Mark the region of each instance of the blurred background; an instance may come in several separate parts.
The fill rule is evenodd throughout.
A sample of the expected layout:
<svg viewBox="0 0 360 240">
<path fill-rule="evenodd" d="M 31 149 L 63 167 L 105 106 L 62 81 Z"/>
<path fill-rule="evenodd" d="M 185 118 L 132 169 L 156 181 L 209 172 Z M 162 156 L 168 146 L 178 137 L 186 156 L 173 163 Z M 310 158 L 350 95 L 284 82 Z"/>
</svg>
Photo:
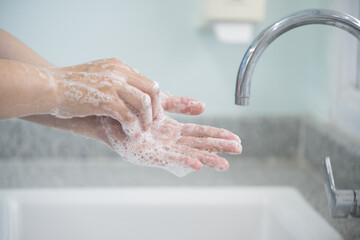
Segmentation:
<svg viewBox="0 0 360 240">
<path fill-rule="evenodd" d="M 273 186 L 291 186 L 297 189 L 318 212 L 347 239 L 355 239 L 360 236 L 358 221 L 331 219 L 325 196 L 324 185 L 321 175 L 321 163 L 326 156 L 331 156 L 336 182 L 338 189 L 357 189 L 360 185 L 360 89 L 358 40 L 348 33 L 336 28 L 322 25 L 308 25 L 289 31 L 274 41 L 265 51 L 258 62 L 253 76 L 250 105 L 246 107 L 234 105 L 236 77 L 240 63 L 253 38 L 265 28 L 279 19 L 295 11 L 312 8 L 322 8 L 340 11 L 359 17 L 359 0 L 305 0 L 299 1 L 277 0 L 221 0 L 226 4 L 235 6 L 251 2 L 264 2 L 262 16 L 255 22 L 250 22 L 253 34 L 240 33 L 250 39 L 239 43 L 225 43 L 219 40 L 214 31 L 214 22 L 206 18 L 206 5 L 215 0 L 66 0 L 58 1 L 36 0 L 0 0 L 0 27 L 18 38 L 56 66 L 68 66 L 105 58 L 116 57 L 132 66 L 152 80 L 159 82 L 162 91 L 194 98 L 206 102 L 207 108 L 203 116 L 187 118 L 176 116 L 180 120 L 229 129 L 241 137 L 244 150 L 240 156 L 226 156 L 230 163 L 229 171 L 220 173 L 205 167 L 200 171 L 180 179 L 161 169 L 140 167 L 121 160 L 119 156 L 103 144 L 81 137 L 16 119 L 0 121 L 0 188 L 108 187 L 113 186 L 237 186 L 250 185 Z M 249 11 L 244 11 L 239 16 L 246 15 Z"/>
<path fill-rule="evenodd" d="M 237 71 L 242 57 L 250 43 L 236 44 L 225 44 L 216 39 L 211 27 L 201 27 L 202 3 L 198 0 L 171 1 L 167 0 L 128 0 L 84 1 L 0 0 L 0 28 L 14 35 L 44 57 L 57 66 L 67 66 L 103 58 L 116 57 L 134 67 L 151 79 L 160 83 L 161 90 L 172 94 L 188 96 L 205 102 L 207 106 L 205 116 L 218 116 L 243 117 L 264 115 L 287 116 L 310 115 L 321 121 L 331 122 L 360 138 L 359 89 L 355 92 L 356 65 L 356 39 L 341 30 L 330 27 L 313 25 L 302 27 L 287 33 L 272 43 L 262 56 L 255 70 L 250 107 L 234 106 L 234 95 Z M 345 11 L 357 17 L 359 9 L 357 1 L 313 0 L 296 1 L 276 0 L 267 0 L 263 20 L 255 24 L 253 37 L 263 29 L 275 21 L 295 11 L 310 8 L 324 8 Z M 345 99 L 343 105 L 337 106 L 341 97 L 350 94 L 339 91 L 339 87 L 344 79 L 355 89 L 352 99 Z M 339 113 L 345 109 L 350 111 Z"/>
</svg>

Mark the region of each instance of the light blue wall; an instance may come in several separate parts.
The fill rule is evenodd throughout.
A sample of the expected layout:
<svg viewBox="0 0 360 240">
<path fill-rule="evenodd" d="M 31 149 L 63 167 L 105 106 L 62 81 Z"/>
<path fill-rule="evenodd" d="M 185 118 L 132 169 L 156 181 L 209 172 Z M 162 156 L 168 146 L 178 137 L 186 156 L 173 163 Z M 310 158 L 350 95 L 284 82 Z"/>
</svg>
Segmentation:
<svg viewBox="0 0 360 240">
<path fill-rule="evenodd" d="M 207 104 L 206 114 L 213 115 L 245 116 L 257 114 L 295 115 L 293 114 L 316 113 L 320 118 L 327 119 L 329 113 L 327 70 L 333 63 L 329 59 L 329 37 L 332 29 L 322 26 L 309 26 L 289 32 L 275 41 L 264 53 L 255 70 L 252 92 L 251 105 L 245 108 L 234 105 L 234 93 L 237 70 L 247 45 L 225 45 L 216 41 L 211 32 L 197 29 L 196 20 L 199 11 L 195 2 L 190 0 L 129 0 L 75 1 L 71 0 L 53 1 L 0 0 L 0 27 L 14 35 L 57 66 L 71 65 L 101 58 L 116 57 L 128 63 L 150 78 L 159 82 L 162 90 L 175 94 L 188 96 L 202 100 Z M 331 8 L 334 1 L 322 0 L 290 1 L 286 0 L 267 0 L 266 20 L 256 27 L 257 32 L 279 18 L 294 11 L 307 8 Z"/>
</svg>

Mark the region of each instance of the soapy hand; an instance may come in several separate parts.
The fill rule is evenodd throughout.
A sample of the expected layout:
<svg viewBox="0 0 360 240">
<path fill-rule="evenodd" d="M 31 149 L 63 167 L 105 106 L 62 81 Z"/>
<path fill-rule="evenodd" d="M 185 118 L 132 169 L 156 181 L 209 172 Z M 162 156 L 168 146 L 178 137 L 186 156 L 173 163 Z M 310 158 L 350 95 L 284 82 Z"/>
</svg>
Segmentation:
<svg viewBox="0 0 360 240">
<path fill-rule="evenodd" d="M 198 101 L 184 97 L 173 96 L 169 94 L 159 93 L 159 88 L 157 84 L 149 80 L 130 67 L 116 59 L 100 60 L 75 66 L 60 68 L 56 68 L 17 39 L 4 31 L 0 30 L 0 103 L 0 119 L 19 117 L 33 122 L 71 132 L 95 139 L 106 143 L 129 161 L 143 165 L 164 168 L 179 176 L 183 176 L 191 171 L 200 169 L 204 164 L 221 171 L 229 168 L 226 160 L 217 156 L 215 152 L 241 153 L 241 147 L 239 137 L 226 130 L 192 124 L 182 124 L 164 114 L 163 110 L 171 112 L 193 115 L 201 114 L 204 110 L 204 104 Z M 137 134 L 139 139 L 134 138 Z"/>
<path fill-rule="evenodd" d="M 134 139 L 126 135 L 122 130 L 121 124 L 113 119 L 108 117 L 98 117 L 96 121 L 102 128 L 103 131 L 99 131 L 100 138 L 105 142 L 121 156 L 128 161 L 138 165 L 163 168 L 178 176 L 183 176 L 195 170 L 200 170 L 204 164 L 219 171 L 224 171 L 228 169 L 229 165 L 225 159 L 216 155 L 217 152 L 225 153 L 240 154 L 242 150 L 240 139 L 228 130 L 194 124 L 182 124 L 171 118 L 160 110 L 159 117 L 152 122 L 149 131 L 143 132 L 139 138 Z M 162 93 L 161 97 L 164 110 L 178 113 L 195 115 L 203 112 L 204 106 L 201 102 L 184 97 L 178 97 Z"/>
<path fill-rule="evenodd" d="M 109 59 L 99 60 L 79 65 L 67 67 L 46 69 L 46 71 L 42 74 L 46 77 L 48 73 L 56 84 L 56 103 L 55 108 L 51 109 L 50 114 L 60 118 L 85 117 L 83 116 L 97 115 L 108 116 L 120 122 L 126 134 L 130 136 L 136 136 L 140 135 L 139 120 L 143 130 L 148 130 L 153 120 L 159 113 L 161 106 L 159 92 L 159 85 L 140 74 L 135 70 L 115 58 Z"/>
<path fill-rule="evenodd" d="M 220 171 L 227 170 L 229 166 L 227 161 L 223 158 L 216 155 L 216 152 L 239 154 L 241 151 L 240 139 L 235 135 L 227 130 L 193 124 L 182 124 L 167 116 L 163 112 L 163 110 L 183 114 L 198 115 L 204 111 L 204 104 L 196 100 L 184 97 L 161 93 L 161 98 L 162 108 L 158 118 L 153 121 L 150 128 L 147 132 L 143 132 L 137 139 L 127 136 L 124 132 L 120 123 L 110 117 L 92 116 L 81 118 L 76 117 L 71 119 L 60 119 L 49 115 L 33 116 L 26 117 L 25 119 L 85 136 L 105 142 L 121 156 L 128 161 L 139 165 L 163 168 L 178 176 L 183 176 L 195 170 L 200 170 L 204 164 Z"/>
<path fill-rule="evenodd" d="M 178 176 L 183 176 L 195 170 L 200 170 L 204 164 L 219 171 L 227 170 L 229 166 L 227 161 L 223 158 L 216 155 L 215 152 L 239 154 L 242 150 L 239 138 L 227 130 L 193 124 L 182 124 L 167 116 L 164 115 L 153 121 L 149 131 L 143 133 L 139 138 L 135 140 L 127 136 L 123 132 L 120 124 L 111 118 L 107 117 L 101 117 L 97 120 L 104 130 L 104 136 L 106 136 L 108 145 L 116 151 L 117 153 L 128 161 L 138 165 L 163 168 Z"/>
</svg>

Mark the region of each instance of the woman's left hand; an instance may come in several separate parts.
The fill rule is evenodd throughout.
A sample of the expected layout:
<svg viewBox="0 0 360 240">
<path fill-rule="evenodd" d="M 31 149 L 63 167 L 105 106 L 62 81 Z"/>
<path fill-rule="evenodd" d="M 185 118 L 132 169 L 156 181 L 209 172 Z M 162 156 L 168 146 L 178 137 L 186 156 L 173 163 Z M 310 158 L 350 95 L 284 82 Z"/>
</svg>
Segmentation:
<svg viewBox="0 0 360 240">
<path fill-rule="evenodd" d="M 153 121 L 149 131 L 145 132 L 136 140 L 129 138 L 122 130 L 120 123 L 108 117 L 101 117 L 97 120 L 103 127 L 102 137 L 109 146 L 128 161 L 138 165 L 163 168 L 179 176 L 184 176 L 192 170 L 200 170 L 204 164 L 217 170 L 224 171 L 228 169 L 229 165 L 225 159 L 214 154 L 218 152 L 223 153 L 240 154 L 242 150 L 240 139 L 234 134 L 227 130 L 193 124 L 182 124 L 165 115 L 161 118 Z"/>
</svg>

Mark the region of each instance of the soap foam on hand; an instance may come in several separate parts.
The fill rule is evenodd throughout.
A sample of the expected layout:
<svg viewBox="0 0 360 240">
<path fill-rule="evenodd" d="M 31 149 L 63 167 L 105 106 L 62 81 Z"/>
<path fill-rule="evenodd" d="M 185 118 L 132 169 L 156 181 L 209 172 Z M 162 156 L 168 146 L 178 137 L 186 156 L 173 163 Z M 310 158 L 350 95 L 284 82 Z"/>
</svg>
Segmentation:
<svg viewBox="0 0 360 240">
<path fill-rule="evenodd" d="M 39 76 L 46 79 L 56 88 L 54 100 L 50 102 L 46 113 L 50 114 L 56 117 L 66 119 L 75 117 L 98 116 L 109 116 L 121 123 L 127 135 L 139 135 L 142 129 L 136 125 L 141 125 L 143 129 L 147 130 L 152 121 L 152 115 L 157 114 L 159 109 L 161 108 L 159 96 L 159 88 L 158 84 L 148 79 L 132 68 L 116 58 L 104 59 L 78 65 L 60 68 L 39 69 Z M 140 123 L 135 120 L 140 118 Z M 131 106 L 135 111 L 130 110 Z"/>
<path fill-rule="evenodd" d="M 154 120 L 149 131 L 144 132 L 137 138 L 130 137 L 123 133 L 122 126 L 116 121 L 107 117 L 100 117 L 100 123 L 106 134 L 108 140 L 108 144 L 121 156 L 126 160 L 134 164 L 144 166 L 162 168 L 170 172 L 179 177 L 185 176 L 191 172 L 202 169 L 203 163 L 220 171 L 228 170 L 228 162 L 224 159 L 216 155 L 215 152 L 227 152 L 239 154 L 241 150 L 240 140 L 237 136 L 226 130 L 192 124 L 182 124 L 161 113 L 158 119 Z"/>
<path fill-rule="evenodd" d="M 116 59 L 106 59 L 64 68 L 44 69 L 39 72 L 40 76 L 50 79 L 57 88 L 57 103 L 48 113 L 57 117 L 66 119 L 75 117 L 98 116 L 96 121 L 103 131 L 100 138 L 105 141 L 120 155 L 128 161 L 138 165 L 162 168 L 180 177 L 196 170 L 200 170 L 204 164 L 219 171 L 228 170 L 228 164 L 226 160 L 216 155 L 216 152 L 240 153 L 241 147 L 239 139 L 233 134 L 226 130 L 188 124 L 182 124 L 165 115 L 164 110 L 172 112 L 193 115 L 200 114 L 205 107 L 201 102 L 184 97 L 175 97 L 168 94 L 159 93 L 159 88 L 158 84 L 142 76 L 135 70 Z M 154 121 L 152 115 L 156 116 Z"/>
<path fill-rule="evenodd" d="M 140 166 L 163 168 L 164 169 L 179 177 L 182 177 L 196 170 L 189 166 L 197 167 L 194 165 L 202 163 L 197 163 L 192 159 L 184 156 L 178 151 L 171 152 L 180 136 L 179 126 L 169 124 L 169 120 L 164 117 L 161 117 L 154 121 L 150 130 L 144 133 L 139 137 L 135 139 L 125 135 L 120 124 L 112 119 L 106 117 L 102 117 L 100 123 L 105 131 L 109 142 L 112 148 L 127 161 Z"/>
</svg>

